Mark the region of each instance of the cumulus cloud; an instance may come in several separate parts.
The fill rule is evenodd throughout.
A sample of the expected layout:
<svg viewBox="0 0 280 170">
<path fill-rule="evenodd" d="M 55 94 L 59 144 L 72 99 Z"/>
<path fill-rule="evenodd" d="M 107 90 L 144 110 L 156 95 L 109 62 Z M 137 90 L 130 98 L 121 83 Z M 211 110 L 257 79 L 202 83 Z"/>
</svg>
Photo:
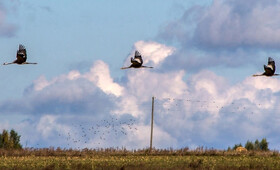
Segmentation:
<svg viewBox="0 0 280 170">
<path fill-rule="evenodd" d="M 148 147 L 150 134 L 151 98 L 155 96 L 154 129 L 154 147 L 159 148 L 175 147 L 173 148 L 204 146 L 224 149 L 237 143 L 258 139 L 266 137 L 272 148 L 277 148 L 280 111 L 278 105 L 279 101 L 280 81 L 272 77 L 249 77 L 236 84 L 230 84 L 226 78 L 219 76 L 210 70 L 202 70 L 186 79 L 186 70 L 167 71 L 163 72 L 156 69 L 134 69 L 126 70 L 123 81 L 116 81 L 110 74 L 110 69 L 104 61 L 95 61 L 88 72 L 80 73 L 76 69 L 48 80 L 43 76 L 38 77 L 26 91 L 21 99 L 0 102 L 0 112 L 1 116 L 9 114 L 18 117 L 25 117 L 19 122 L 11 119 L 1 120 L 1 128 L 14 128 L 22 134 L 24 143 L 28 143 L 27 146 L 40 147 L 54 146 L 79 148 L 88 147 L 116 147 L 139 148 Z M 166 49 L 174 49 L 154 42 L 141 42 L 140 46 L 144 49 L 156 46 L 161 53 L 155 53 L 156 58 L 160 59 L 159 65 L 170 57 L 172 53 L 167 54 Z M 138 41 L 135 46 L 139 45 Z"/>
<path fill-rule="evenodd" d="M 149 64 L 153 66 L 160 66 L 163 61 L 169 56 L 174 53 L 175 49 L 174 47 L 166 46 L 166 45 L 151 41 L 148 42 L 144 41 L 139 41 L 134 44 L 135 51 L 136 50 L 138 50 L 141 54 L 143 59 L 144 65 Z M 133 57 L 134 57 L 134 50 L 127 58 L 125 64 L 125 65 L 129 65 L 130 63 L 130 58 Z"/>
<path fill-rule="evenodd" d="M 278 49 L 280 38 L 280 23 L 278 18 L 280 2 L 276 0 L 263 1 L 259 0 L 255 1 L 244 1 L 240 0 L 234 1 L 215 0 L 208 6 L 195 6 L 186 10 L 182 17 L 167 24 L 160 33 L 159 37 L 169 42 L 173 42 L 180 47 L 175 54 L 164 63 L 165 67 L 176 69 L 177 68 L 181 69 L 185 66 L 192 71 L 197 71 L 201 69 L 207 69 L 219 66 L 232 67 L 238 67 L 244 69 L 251 64 L 256 64 L 259 58 L 267 57 L 267 49 Z"/>
<path fill-rule="evenodd" d="M 106 93 L 108 94 L 112 94 L 116 96 L 120 96 L 122 94 L 123 90 L 123 88 L 119 85 L 118 84 L 113 82 L 113 80 L 110 76 L 109 69 L 108 65 L 106 64 L 102 61 L 97 61 L 91 69 L 90 72 L 85 75 L 85 79 L 86 78 L 95 84 Z"/>
<path fill-rule="evenodd" d="M 153 62 L 154 65 L 158 65 L 175 51 L 176 50 L 172 47 L 169 47 L 165 45 L 155 42 L 151 42 L 139 41 L 135 43 L 135 49 L 141 52 L 145 57 L 147 63 L 152 62 Z"/>
<path fill-rule="evenodd" d="M 51 136 L 56 136 L 58 132 L 60 132 L 64 135 L 67 135 L 67 131 L 68 132 L 72 129 L 69 126 L 58 123 L 57 120 L 59 117 L 60 116 L 49 115 L 45 115 L 41 117 L 36 127 L 36 131 L 39 133 L 40 133 L 43 138 L 47 139 Z"/>
<path fill-rule="evenodd" d="M 278 47 L 279 41 L 279 17 L 275 16 L 279 13 L 279 2 L 276 0 L 271 0 L 263 2 L 259 0 L 255 1 L 244 1 L 240 0 L 234 1 L 214 0 L 209 7 L 197 6 L 191 8 L 187 10 L 181 19 L 172 22 L 168 24 L 163 35 L 166 38 L 175 38 L 182 42 L 187 42 L 194 41 L 196 45 L 198 44 L 207 47 L 214 48 L 221 48 L 246 46 L 261 47 Z M 170 29 L 173 25 L 174 28 Z"/>
<path fill-rule="evenodd" d="M 279 2 L 275 1 L 275 0 L 263 2 L 264 1 L 250 1 L 246 2 L 242 1 L 232 1 L 214 0 L 210 8 L 206 10 L 198 24 L 195 31 L 194 40 L 197 40 L 200 44 L 211 47 L 221 47 L 244 46 L 244 45 L 257 47 L 278 47 L 280 39 L 280 32 L 279 17 L 275 16 L 275 14 L 279 14 Z"/>
<path fill-rule="evenodd" d="M 156 112 L 158 124 L 176 139 L 181 141 L 181 145 L 185 143 L 190 143 L 196 146 L 205 144 L 219 148 L 226 148 L 226 147 L 242 141 L 259 139 L 265 137 L 271 140 L 276 140 L 275 136 L 278 125 L 271 122 L 277 122 L 280 113 L 277 105 L 279 89 L 278 90 L 279 81 L 275 79 L 260 79 L 248 78 L 239 84 L 233 85 L 228 84 L 225 78 L 220 77 L 209 71 L 202 71 L 190 79 L 188 85 L 188 93 L 180 98 L 173 98 L 158 101 L 158 108 Z M 272 86 L 258 86 L 259 82 L 271 81 Z M 276 146 L 275 143 L 270 145 Z"/>
</svg>

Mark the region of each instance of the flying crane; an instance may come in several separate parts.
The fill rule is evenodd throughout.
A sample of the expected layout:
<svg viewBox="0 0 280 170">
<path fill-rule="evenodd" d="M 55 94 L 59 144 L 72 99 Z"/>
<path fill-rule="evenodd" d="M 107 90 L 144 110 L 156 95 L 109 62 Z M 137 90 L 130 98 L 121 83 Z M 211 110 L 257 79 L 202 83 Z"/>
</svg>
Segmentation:
<svg viewBox="0 0 280 170">
<path fill-rule="evenodd" d="M 266 65 L 264 65 L 264 71 L 266 71 L 262 74 L 258 75 L 253 75 L 254 77 L 257 76 L 277 76 L 280 74 L 275 74 L 276 67 L 275 66 L 275 62 L 273 58 L 269 57 L 268 60 L 268 64 Z"/>
<path fill-rule="evenodd" d="M 10 63 L 3 63 L 3 65 L 16 64 L 22 65 L 25 64 L 38 64 L 36 63 L 26 62 L 27 58 L 27 54 L 26 49 L 21 43 L 19 46 L 19 49 L 17 51 L 17 55 L 16 57 L 17 59 Z"/>
<path fill-rule="evenodd" d="M 143 64 L 143 60 L 141 55 L 140 52 L 136 51 L 135 52 L 134 58 L 131 57 L 131 65 L 128 67 L 122 67 L 121 69 L 136 68 L 152 68 L 154 67 L 145 66 L 141 65 Z"/>
</svg>

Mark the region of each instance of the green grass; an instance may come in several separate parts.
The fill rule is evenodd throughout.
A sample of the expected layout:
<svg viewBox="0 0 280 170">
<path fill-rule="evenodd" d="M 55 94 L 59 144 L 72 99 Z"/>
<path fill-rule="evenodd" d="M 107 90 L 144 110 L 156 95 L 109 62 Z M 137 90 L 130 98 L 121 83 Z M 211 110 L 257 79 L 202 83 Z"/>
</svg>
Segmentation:
<svg viewBox="0 0 280 170">
<path fill-rule="evenodd" d="M 86 149 L 81 151 L 76 150 L 46 149 L 39 149 L 9 150 L 0 150 L 0 169 L 61 169 L 137 169 L 141 170 L 150 169 L 231 169 L 235 170 L 246 169 L 280 169 L 280 157 L 278 152 L 250 152 L 242 153 L 213 150 L 197 150 L 191 151 L 187 150 L 155 150 L 150 155 L 147 150 L 128 151 L 124 149 L 110 149 L 90 150 Z"/>
</svg>

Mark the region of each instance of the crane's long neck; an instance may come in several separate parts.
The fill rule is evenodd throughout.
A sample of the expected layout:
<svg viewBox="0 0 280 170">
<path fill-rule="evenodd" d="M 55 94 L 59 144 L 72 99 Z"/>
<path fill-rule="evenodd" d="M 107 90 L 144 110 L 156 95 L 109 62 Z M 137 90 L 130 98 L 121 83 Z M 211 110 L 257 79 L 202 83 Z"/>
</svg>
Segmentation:
<svg viewBox="0 0 280 170">
<path fill-rule="evenodd" d="M 16 64 L 12 62 L 13 63 L 3 63 L 3 65 L 5 65 Z"/>
</svg>

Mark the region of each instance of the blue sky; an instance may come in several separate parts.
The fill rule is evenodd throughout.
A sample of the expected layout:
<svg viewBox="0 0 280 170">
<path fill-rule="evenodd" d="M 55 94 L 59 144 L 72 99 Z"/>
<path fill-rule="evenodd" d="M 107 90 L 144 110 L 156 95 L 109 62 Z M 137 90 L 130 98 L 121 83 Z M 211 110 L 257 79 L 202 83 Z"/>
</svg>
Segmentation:
<svg viewBox="0 0 280 170">
<path fill-rule="evenodd" d="M 21 79 L 21 86 L 8 90 L 6 85 L 1 84 L 1 87 L 5 86 L 7 94 L 1 96 L 6 97 L 12 96 L 20 94 L 25 87 L 34 79 L 43 73 L 48 79 L 58 74 L 65 73 L 73 68 L 82 70 L 86 70 L 95 60 L 100 59 L 110 64 L 113 70 L 112 75 L 117 78 L 123 74 L 119 69 L 125 59 L 132 49 L 134 42 L 141 40 L 154 40 L 160 28 L 170 20 L 182 15 L 185 9 L 196 3 L 191 1 L 187 3 L 183 1 L 167 1 L 163 3 L 160 1 L 142 1 L 140 4 L 135 1 L 108 1 L 104 2 L 94 1 L 85 1 L 81 2 L 75 1 L 16 1 L 2 1 L 1 5 L 5 14 L 4 22 L 8 25 L 12 25 L 14 29 L 11 36 L 1 38 L 2 44 L 6 44 L 1 47 L 3 60 L 10 60 L 14 59 L 16 49 L 18 48 L 16 44 L 23 43 L 28 49 L 29 58 L 43 64 L 34 68 L 30 68 L 35 72 L 29 73 L 26 76 L 18 75 L 20 77 L 11 76 L 14 78 L 9 80 L 7 75 L 11 74 L 11 68 L 7 68 L 3 69 L 2 73 L 7 80 L 12 83 Z M 16 68 L 12 68 L 12 73 L 17 74 Z"/>
<path fill-rule="evenodd" d="M 174 0 L 162 1 L 93 1 L 87 0 L 79 2 L 71 0 L 51 1 L 20 0 L 6 1 L 0 0 L 0 47 L 2 63 L 14 60 L 19 43 L 25 44 L 30 62 L 38 62 L 38 65 L 12 65 L 0 67 L 1 82 L 0 113 L 0 129 L 15 129 L 20 132 L 24 146 L 45 147 L 54 146 L 79 148 L 88 147 L 97 147 L 126 146 L 130 148 L 143 148 L 149 145 L 149 133 L 151 101 L 152 96 L 156 96 L 155 147 L 163 148 L 170 147 L 178 148 L 188 146 L 192 148 L 203 146 L 224 149 L 237 143 L 266 137 L 270 143 L 271 148 L 279 149 L 279 110 L 278 106 L 280 81 L 277 77 L 268 78 L 264 77 L 252 78 L 252 74 L 261 73 L 268 56 L 274 57 L 277 65 L 279 58 L 280 28 L 278 16 L 280 3 L 276 0 L 260 1 L 207 0 L 195 1 Z M 155 68 L 150 70 L 136 69 L 121 71 L 120 67 L 127 66 L 135 50 L 139 50 L 143 56 L 145 64 Z M 77 142 L 85 128 L 89 137 L 85 141 Z M 99 134 L 93 134 L 92 127 L 99 127 Z M 106 123 L 113 120 L 116 125 L 114 129 Z"/>
</svg>

